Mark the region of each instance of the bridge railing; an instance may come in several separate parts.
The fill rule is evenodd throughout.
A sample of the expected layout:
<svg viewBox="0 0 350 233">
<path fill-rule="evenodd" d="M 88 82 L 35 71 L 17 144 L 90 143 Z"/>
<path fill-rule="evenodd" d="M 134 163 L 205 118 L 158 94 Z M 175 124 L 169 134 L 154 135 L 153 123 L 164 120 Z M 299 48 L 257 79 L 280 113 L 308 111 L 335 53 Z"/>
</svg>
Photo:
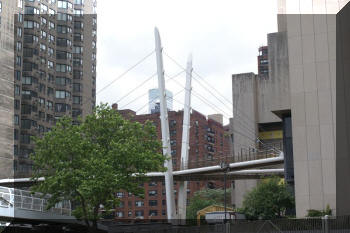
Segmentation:
<svg viewBox="0 0 350 233">
<path fill-rule="evenodd" d="M 187 169 L 197 168 L 218 165 L 222 162 L 231 163 L 248 161 L 261 159 L 278 157 L 280 155 L 280 151 L 277 150 L 273 148 L 270 149 L 262 150 L 255 150 L 245 151 L 234 156 L 220 156 L 212 158 L 202 159 L 197 160 L 193 159 L 192 159 L 186 164 L 181 166 L 181 163 L 174 163 L 173 166 L 173 170 L 175 171 Z"/>
<path fill-rule="evenodd" d="M 11 188 L 3 187 L 0 186 L 0 208 L 15 208 L 33 211 L 42 212 L 54 213 L 54 214 L 70 216 L 71 214 L 71 205 L 69 201 L 62 201 L 58 203 L 53 207 L 47 210 L 48 198 L 41 198 L 42 194 L 36 193 L 33 194 L 29 191 Z"/>
</svg>

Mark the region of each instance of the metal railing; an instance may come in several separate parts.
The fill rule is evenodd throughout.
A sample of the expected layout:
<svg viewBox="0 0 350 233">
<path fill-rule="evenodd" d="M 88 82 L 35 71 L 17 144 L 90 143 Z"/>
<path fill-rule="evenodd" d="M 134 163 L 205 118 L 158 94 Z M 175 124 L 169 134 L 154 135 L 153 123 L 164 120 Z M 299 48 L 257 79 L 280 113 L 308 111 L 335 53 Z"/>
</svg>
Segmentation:
<svg viewBox="0 0 350 233">
<path fill-rule="evenodd" d="M 187 164 L 185 163 L 186 165 L 181 166 L 181 163 L 179 163 L 173 164 L 173 170 L 176 171 L 186 169 L 198 168 L 203 167 L 219 165 L 220 163 L 224 161 L 227 163 L 243 162 L 248 161 L 255 160 L 278 157 L 280 155 L 280 151 L 272 148 L 273 149 L 259 150 L 255 150 L 245 151 L 245 153 L 241 153 L 235 156 L 219 156 L 214 158 L 208 159 L 195 160 L 193 159 L 189 160 Z"/>
<path fill-rule="evenodd" d="M 39 193 L 33 194 L 29 191 L 11 188 L 3 187 L 0 186 L 0 208 L 16 208 L 26 210 L 41 212 L 53 213 L 55 214 L 62 215 L 71 216 L 71 206 L 70 201 L 65 200 L 58 203 L 53 207 L 47 210 L 48 200 L 49 197 L 45 198 L 41 197 L 43 195 Z"/>
</svg>

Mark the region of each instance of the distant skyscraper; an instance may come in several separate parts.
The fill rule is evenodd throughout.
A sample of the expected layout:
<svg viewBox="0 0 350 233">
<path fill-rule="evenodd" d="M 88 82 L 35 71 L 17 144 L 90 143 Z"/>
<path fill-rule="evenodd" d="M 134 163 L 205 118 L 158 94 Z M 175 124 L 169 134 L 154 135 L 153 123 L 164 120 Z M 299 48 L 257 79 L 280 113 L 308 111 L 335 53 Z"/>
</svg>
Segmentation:
<svg viewBox="0 0 350 233">
<path fill-rule="evenodd" d="M 151 113 L 155 113 L 160 112 L 160 105 L 159 90 L 157 89 L 150 89 L 149 92 L 149 112 Z M 173 93 L 167 90 L 166 89 L 167 106 L 168 110 L 172 110 L 173 108 Z"/>
</svg>

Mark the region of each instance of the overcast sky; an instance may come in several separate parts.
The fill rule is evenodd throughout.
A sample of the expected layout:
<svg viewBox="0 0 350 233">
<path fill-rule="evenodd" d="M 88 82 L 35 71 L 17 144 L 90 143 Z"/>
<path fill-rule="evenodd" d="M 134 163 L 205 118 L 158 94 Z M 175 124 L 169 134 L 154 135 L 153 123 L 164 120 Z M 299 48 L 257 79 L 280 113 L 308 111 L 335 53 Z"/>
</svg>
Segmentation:
<svg viewBox="0 0 350 233">
<path fill-rule="evenodd" d="M 266 44 L 267 33 L 277 32 L 277 4 L 275 0 L 154 0 L 99 0 L 98 5 L 98 32 L 97 63 L 97 92 L 155 49 L 154 35 L 154 26 L 159 27 L 164 52 L 177 61 L 184 67 L 189 53 L 193 54 L 193 68 L 205 81 L 194 75 L 196 79 L 192 81 L 193 90 L 198 93 L 206 99 L 205 104 L 196 96 L 192 96 L 192 108 L 206 114 L 220 113 L 232 118 L 232 106 L 227 100 L 232 101 L 232 90 L 231 75 L 235 73 L 252 72 L 257 72 L 257 61 L 258 47 Z M 145 61 L 97 95 L 97 102 L 118 103 L 119 107 L 132 109 L 140 114 L 148 112 L 148 89 L 157 87 L 157 76 L 154 77 L 128 96 L 121 98 L 156 72 L 156 59 L 154 53 Z M 166 83 L 166 88 L 175 94 L 174 110 L 183 109 L 184 95 L 183 88 L 175 82 L 171 80 Z M 166 75 L 171 76 L 180 72 L 181 68 L 164 55 L 164 67 Z M 223 99 L 215 90 L 210 91 L 217 97 L 215 97 L 200 85 L 198 80 L 204 85 L 209 84 L 228 100 Z M 185 82 L 185 74 L 183 73 L 174 79 L 184 86 Z M 215 108 L 209 104 L 215 104 Z"/>
</svg>

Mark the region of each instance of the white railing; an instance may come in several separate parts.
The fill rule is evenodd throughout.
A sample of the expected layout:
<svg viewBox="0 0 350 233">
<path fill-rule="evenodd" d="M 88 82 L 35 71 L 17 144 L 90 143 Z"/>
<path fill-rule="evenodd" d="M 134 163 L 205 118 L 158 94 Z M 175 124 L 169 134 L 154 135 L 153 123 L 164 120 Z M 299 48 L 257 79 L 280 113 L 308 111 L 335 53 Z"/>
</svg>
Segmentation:
<svg viewBox="0 0 350 233">
<path fill-rule="evenodd" d="M 0 208 L 15 208 L 33 211 L 42 212 L 52 213 L 56 214 L 61 215 L 71 216 L 71 205 L 70 201 L 62 201 L 58 203 L 53 207 L 48 210 L 47 209 L 48 198 L 41 198 L 42 194 L 38 193 L 33 194 L 29 191 L 11 188 L 4 187 L 0 186 Z"/>
</svg>

